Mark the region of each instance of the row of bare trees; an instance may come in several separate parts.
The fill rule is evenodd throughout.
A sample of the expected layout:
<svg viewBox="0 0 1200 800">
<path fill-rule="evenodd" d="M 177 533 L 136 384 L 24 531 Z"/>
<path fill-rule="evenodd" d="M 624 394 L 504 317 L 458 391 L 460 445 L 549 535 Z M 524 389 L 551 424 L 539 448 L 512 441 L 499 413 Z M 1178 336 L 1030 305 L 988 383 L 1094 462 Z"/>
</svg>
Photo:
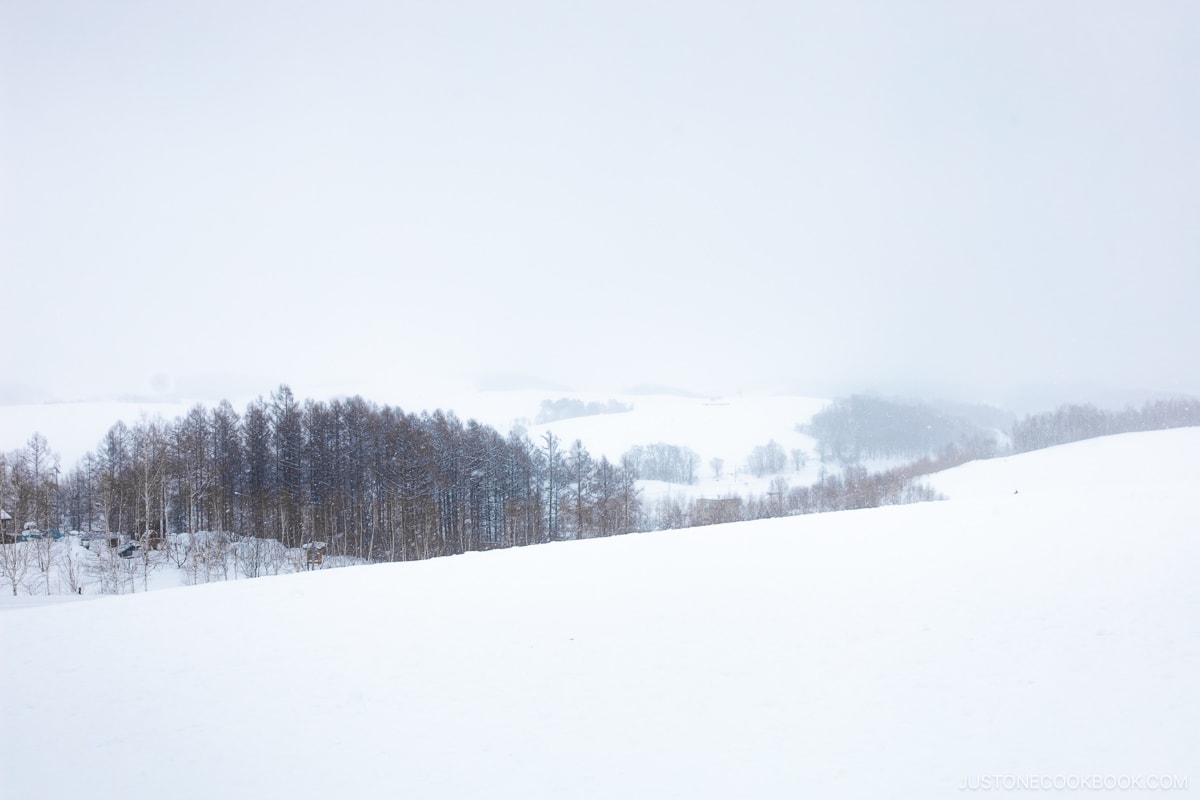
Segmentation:
<svg viewBox="0 0 1200 800">
<path fill-rule="evenodd" d="M 997 453 L 995 441 L 980 437 L 946 445 L 938 452 L 883 471 L 872 472 L 860 465 L 847 465 L 839 472 L 822 472 L 820 478 L 812 485 L 792 486 L 784 476 L 773 477 L 765 493 L 758 495 L 690 499 L 671 497 L 661 499 L 646 512 L 649 526 L 660 528 L 682 528 L 795 515 L 848 510 L 931 501 L 942 498 L 936 491 L 920 481 L 922 477 L 975 460 L 994 457 Z M 782 448 L 776 458 L 782 458 Z"/>
<path fill-rule="evenodd" d="M 120 532 L 135 537 L 213 531 L 277 541 L 289 549 L 314 541 L 326 542 L 326 553 L 374 561 L 413 560 L 474 550 L 625 533 L 639 528 L 642 511 L 632 468 L 592 457 L 579 441 L 567 449 L 552 434 L 535 443 L 517 432 L 505 437 L 492 428 L 442 411 L 413 414 L 358 398 L 300 402 L 285 385 L 266 398 L 251 402 L 241 415 L 226 401 L 210 409 L 198 405 L 174 421 L 144 417 L 132 426 L 118 422 L 48 496 L 52 509 L 45 515 L 69 530 Z"/>
<path fill-rule="evenodd" d="M 942 499 L 938 493 L 912 475 L 899 470 L 871 472 L 859 465 L 848 465 L 842 472 L 825 475 L 812 485 L 791 486 L 785 477 L 775 477 L 764 494 L 746 496 L 734 495 L 717 498 L 700 498 L 664 497 L 647 511 L 651 527 L 674 529 L 779 517 L 913 503 Z"/>
<path fill-rule="evenodd" d="M 1053 411 L 1028 416 L 1013 425 L 1012 446 L 1015 452 L 1023 452 L 1090 438 L 1119 433 L 1157 430 L 1200 425 L 1200 399 L 1180 397 L 1147 402 L 1140 408 L 1128 407 L 1119 411 L 1107 410 L 1088 404 L 1068 404 Z"/>
</svg>

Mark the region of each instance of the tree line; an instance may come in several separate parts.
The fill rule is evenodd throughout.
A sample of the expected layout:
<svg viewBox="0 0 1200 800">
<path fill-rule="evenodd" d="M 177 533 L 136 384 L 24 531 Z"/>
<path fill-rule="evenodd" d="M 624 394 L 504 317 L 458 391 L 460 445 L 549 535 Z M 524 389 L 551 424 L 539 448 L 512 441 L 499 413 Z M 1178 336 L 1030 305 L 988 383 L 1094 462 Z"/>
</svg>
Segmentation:
<svg viewBox="0 0 1200 800">
<path fill-rule="evenodd" d="M 602 403 L 598 401 L 585 402 L 575 398 L 561 398 L 557 400 L 543 400 L 535 420 L 536 424 L 549 423 L 579 417 L 630 412 L 633 406 L 611 399 Z"/>
<path fill-rule="evenodd" d="M 35 520 L 40 528 L 122 533 L 138 539 L 163 533 L 225 532 L 278 541 L 288 549 L 323 541 L 327 553 L 372 561 L 405 561 L 486 549 L 627 533 L 640 528 L 642 513 L 635 472 L 626 465 L 593 458 L 579 441 L 567 449 L 550 433 L 536 443 L 516 432 L 503 436 L 493 428 L 440 410 L 416 414 L 354 398 L 300 403 L 285 384 L 267 398 L 253 400 L 240 415 L 227 400 L 210 409 L 198 404 L 174 421 L 145 417 L 130 426 L 118 421 L 80 463 L 62 475 L 43 438 L 36 435 L 25 449 L 0 460 L 0 504 L 17 520 Z"/>
<path fill-rule="evenodd" d="M 1181 397 L 1147 402 L 1140 408 L 1128 407 L 1119 411 L 1104 410 L 1089 404 L 1067 404 L 1051 412 L 1029 415 L 1014 424 L 1012 432 L 1012 447 L 1015 452 L 1025 452 L 1080 440 L 1119 433 L 1148 431 L 1200 425 L 1200 399 Z"/>
</svg>

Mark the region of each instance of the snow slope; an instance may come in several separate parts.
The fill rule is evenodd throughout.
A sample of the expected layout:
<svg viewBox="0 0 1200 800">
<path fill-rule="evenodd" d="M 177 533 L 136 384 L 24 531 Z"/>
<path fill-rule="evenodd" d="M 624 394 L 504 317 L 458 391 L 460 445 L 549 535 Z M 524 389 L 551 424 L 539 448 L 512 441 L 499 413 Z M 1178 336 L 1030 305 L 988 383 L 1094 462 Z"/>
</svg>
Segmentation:
<svg viewBox="0 0 1200 800">
<path fill-rule="evenodd" d="M 490 552 L 425 562 L 335 570 L 0 612 L 0 782 L 5 797 L 250 798 L 254 797 L 589 798 L 955 797 L 980 778 L 1200 780 L 1200 581 L 1200 512 L 1193 498 L 1200 479 L 1200 429 L 1112 437 L 960 468 L 933 478 L 950 501 Z M 1122 797 L 1182 795 L 1186 792 L 1125 791 Z"/>
</svg>

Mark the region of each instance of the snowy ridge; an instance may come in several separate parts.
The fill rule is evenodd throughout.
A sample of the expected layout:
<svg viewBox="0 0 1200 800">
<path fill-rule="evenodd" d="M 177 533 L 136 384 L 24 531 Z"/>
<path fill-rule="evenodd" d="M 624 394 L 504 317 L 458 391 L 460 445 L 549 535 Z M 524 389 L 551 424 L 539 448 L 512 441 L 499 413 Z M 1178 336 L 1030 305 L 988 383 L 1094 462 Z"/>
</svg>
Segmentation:
<svg viewBox="0 0 1200 800">
<path fill-rule="evenodd" d="M 1200 776 L 1200 699 L 1194 685 L 1200 670 L 1200 511 L 1192 496 L 1200 480 L 1200 429 L 1112 437 L 961 467 L 933 478 L 947 502 L 761 521 L 220 584 L 0 613 L 0 769 L 7 796 L 601 798 L 624 797 L 953 797 L 978 776 Z"/>
</svg>

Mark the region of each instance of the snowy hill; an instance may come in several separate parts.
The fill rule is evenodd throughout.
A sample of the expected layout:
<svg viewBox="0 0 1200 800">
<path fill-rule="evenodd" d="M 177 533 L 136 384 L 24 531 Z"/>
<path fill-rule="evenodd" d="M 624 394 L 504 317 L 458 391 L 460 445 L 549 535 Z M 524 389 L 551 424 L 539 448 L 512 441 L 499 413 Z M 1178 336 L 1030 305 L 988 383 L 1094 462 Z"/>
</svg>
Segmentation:
<svg viewBox="0 0 1200 800">
<path fill-rule="evenodd" d="M 1200 662 L 1200 513 L 1193 496 L 1200 479 L 1200 429 L 1112 437 L 961 467 L 933 478 L 947 502 L 763 521 L 236 582 L 0 612 L 0 769 L 5 797 L 339 797 L 504 798 L 953 797 L 981 783 L 1112 781 L 1145 788 L 1121 796 L 1161 796 L 1153 787 L 1199 776 Z"/>
</svg>

